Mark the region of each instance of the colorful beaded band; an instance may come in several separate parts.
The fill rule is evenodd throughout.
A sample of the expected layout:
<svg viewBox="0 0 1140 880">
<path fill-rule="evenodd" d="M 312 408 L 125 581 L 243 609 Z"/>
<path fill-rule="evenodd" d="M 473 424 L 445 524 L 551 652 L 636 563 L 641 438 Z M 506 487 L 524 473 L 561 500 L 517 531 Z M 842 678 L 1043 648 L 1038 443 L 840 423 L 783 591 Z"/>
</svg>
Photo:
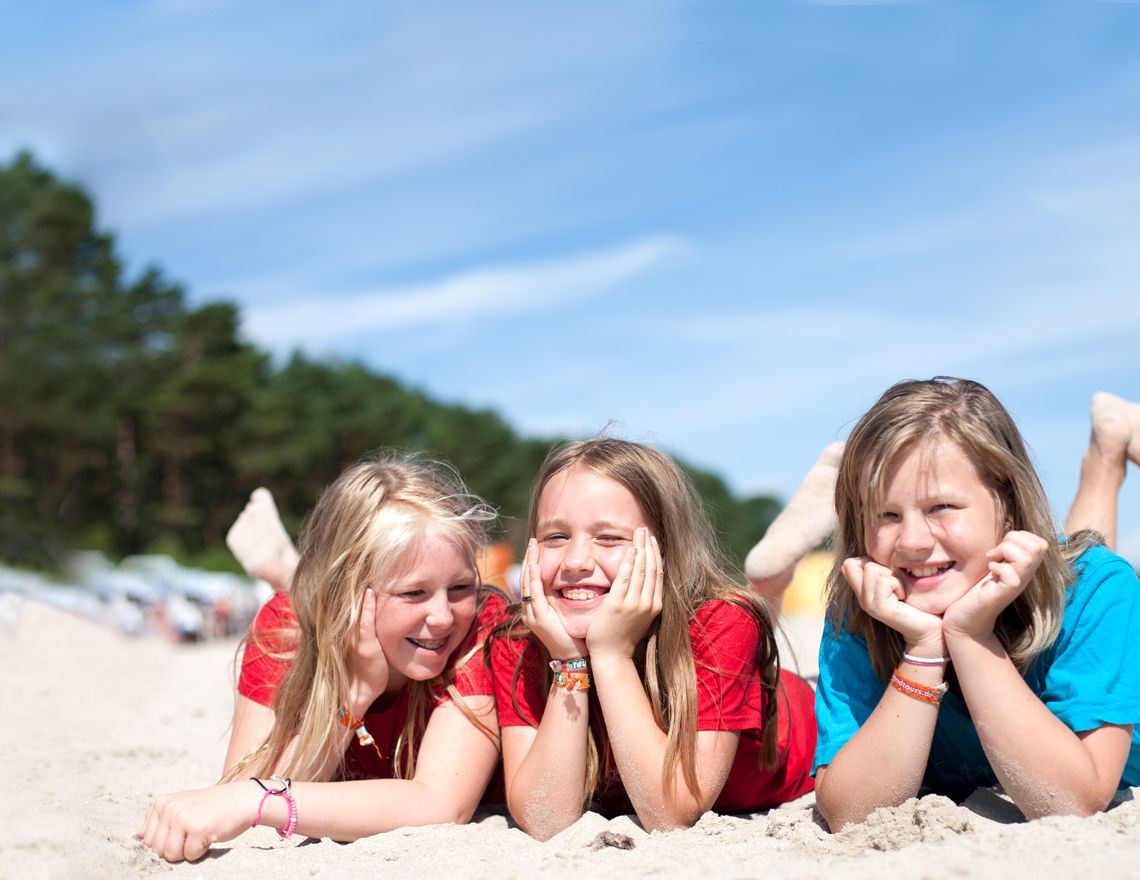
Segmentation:
<svg viewBox="0 0 1140 880">
<path fill-rule="evenodd" d="M 948 685 L 944 682 L 936 686 L 927 686 L 905 677 L 897 669 L 893 672 L 890 683 L 897 691 L 909 697 L 935 706 L 939 705 L 948 689 Z"/>
<path fill-rule="evenodd" d="M 363 747 L 372 746 L 381 760 L 385 759 L 373 737 L 367 729 L 363 720 L 354 716 L 347 710 L 339 706 L 336 711 L 338 720 L 341 724 L 355 731 L 359 745 Z"/>
<path fill-rule="evenodd" d="M 551 660 L 549 665 L 554 674 L 553 682 L 555 686 L 562 687 L 568 690 L 585 690 L 590 688 L 591 682 L 588 670 L 589 666 L 587 657 L 568 660 Z"/>
</svg>

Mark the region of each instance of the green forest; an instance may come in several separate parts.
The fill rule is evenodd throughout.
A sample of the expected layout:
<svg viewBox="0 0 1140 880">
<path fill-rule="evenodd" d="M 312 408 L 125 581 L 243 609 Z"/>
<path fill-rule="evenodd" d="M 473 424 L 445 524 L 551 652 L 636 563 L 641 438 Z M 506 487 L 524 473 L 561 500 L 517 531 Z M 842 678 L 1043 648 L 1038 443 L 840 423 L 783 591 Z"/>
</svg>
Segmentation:
<svg viewBox="0 0 1140 880">
<path fill-rule="evenodd" d="M 24 152 L 0 168 L 0 556 L 6 564 L 52 570 L 75 548 L 99 549 L 115 559 L 138 552 L 166 552 L 188 564 L 237 570 L 223 543 L 226 530 L 254 488 L 263 484 L 274 493 L 287 527 L 295 534 L 319 492 L 339 470 L 379 446 L 419 452 L 454 463 L 475 491 L 500 508 L 503 532 L 519 545 L 531 480 L 554 438 L 521 437 L 494 411 L 444 403 L 360 363 L 311 359 L 298 352 L 282 364 L 241 338 L 239 308 L 225 300 L 192 307 L 184 289 L 153 266 L 128 279 L 111 232 L 99 230 L 93 199 Z M 732 557 L 740 561 L 780 508 L 777 500 L 766 496 L 736 498 L 717 475 L 687 466 Z"/>
</svg>

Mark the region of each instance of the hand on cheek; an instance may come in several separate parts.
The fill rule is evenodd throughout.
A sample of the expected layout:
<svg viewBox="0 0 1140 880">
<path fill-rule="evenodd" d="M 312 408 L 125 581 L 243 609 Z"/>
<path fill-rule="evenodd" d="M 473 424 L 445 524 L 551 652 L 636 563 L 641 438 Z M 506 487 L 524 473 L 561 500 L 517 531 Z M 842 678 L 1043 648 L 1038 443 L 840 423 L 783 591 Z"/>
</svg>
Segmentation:
<svg viewBox="0 0 1140 880">
<path fill-rule="evenodd" d="M 646 636 L 654 620 L 662 611 L 664 572 L 658 541 L 644 528 L 638 528 L 635 532 L 633 545 L 627 551 L 609 591 L 591 624 L 587 637 L 587 643 L 592 658 L 611 656 L 624 659 L 632 658 L 639 642 Z"/>
<path fill-rule="evenodd" d="M 540 553 L 537 542 L 532 538 L 529 542 L 520 573 L 520 596 L 523 607 L 523 622 L 540 640 L 552 658 L 561 660 L 574 659 L 587 656 L 587 648 L 584 640 L 572 638 L 567 632 L 565 625 L 557 612 L 551 605 L 546 596 L 540 571 L 539 558 Z"/>
<path fill-rule="evenodd" d="M 374 700 L 384 692 L 388 685 L 389 667 L 377 634 L 377 597 L 375 591 L 370 588 L 365 590 L 357 626 L 350 647 L 350 667 L 352 676 L 349 698 L 353 714 L 360 716 Z"/>
<path fill-rule="evenodd" d="M 902 585 L 889 568 L 878 564 L 866 557 L 851 557 L 843 563 L 842 570 L 861 608 L 873 618 L 888 626 L 901 634 L 909 647 L 921 645 L 940 649 L 942 641 L 942 621 L 939 617 L 910 606 L 905 601 L 905 592 Z"/>
<path fill-rule="evenodd" d="M 947 609 L 943 619 L 947 635 L 977 638 L 991 635 L 997 618 L 1021 593 L 1031 581 L 1049 546 L 1045 539 L 1027 531 L 1010 531 L 996 547 L 987 552 L 988 572 L 969 591 Z"/>
</svg>

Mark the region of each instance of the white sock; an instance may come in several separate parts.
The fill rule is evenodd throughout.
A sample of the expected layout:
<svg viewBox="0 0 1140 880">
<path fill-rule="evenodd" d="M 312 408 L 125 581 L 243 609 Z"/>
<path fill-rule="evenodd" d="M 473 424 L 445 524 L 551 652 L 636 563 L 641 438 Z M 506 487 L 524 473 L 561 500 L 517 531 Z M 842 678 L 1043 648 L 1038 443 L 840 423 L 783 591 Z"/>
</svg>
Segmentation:
<svg viewBox="0 0 1140 880">
<path fill-rule="evenodd" d="M 257 488 L 251 495 L 250 500 L 227 533 L 226 542 L 234 556 L 251 577 L 261 577 L 267 566 L 277 564 L 291 573 L 296 564 L 298 554 L 281 521 L 271 493 L 266 488 Z"/>
<path fill-rule="evenodd" d="M 818 460 L 788 503 L 772 523 L 765 534 L 749 553 L 745 562 L 745 573 L 751 582 L 765 580 L 789 569 L 800 559 L 820 545 L 836 529 L 837 519 L 834 508 L 834 492 L 839 463 L 845 443 L 837 442 L 826 447 Z"/>
</svg>

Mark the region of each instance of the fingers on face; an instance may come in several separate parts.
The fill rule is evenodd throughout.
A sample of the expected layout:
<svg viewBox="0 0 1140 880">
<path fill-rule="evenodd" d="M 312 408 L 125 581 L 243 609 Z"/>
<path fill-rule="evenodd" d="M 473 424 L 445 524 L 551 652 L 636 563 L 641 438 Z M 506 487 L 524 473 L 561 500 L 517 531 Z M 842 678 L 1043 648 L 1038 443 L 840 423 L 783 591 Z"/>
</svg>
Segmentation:
<svg viewBox="0 0 1140 880">
<path fill-rule="evenodd" d="M 905 593 L 900 582 L 889 569 L 870 561 L 862 561 L 859 586 L 852 585 L 861 605 L 868 609 L 879 606 L 891 597 L 901 601 L 905 600 Z"/>
<path fill-rule="evenodd" d="M 635 533 L 633 543 L 627 548 L 606 596 L 603 601 L 609 605 L 625 605 L 629 601 L 636 602 L 639 588 L 636 584 L 636 569 L 638 557 L 638 534 Z"/>
<path fill-rule="evenodd" d="M 663 606 L 663 596 L 664 568 L 659 545 L 656 537 L 651 537 L 649 551 L 650 561 L 653 567 L 653 576 L 650 585 L 652 592 L 652 606 L 655 613 L 659 613 Z"/>
<path fill-rule="evenodd" d="M 376 602 L 376 594 L 372 588 L 366 588 L 361 603 L 361 607 L 356 631 L 353 637 L 353 647 L 359 647 L 371 638 L 375 638 Z"/>
<path fill-rule="evenodd" d="M 1011 532 L 1001 543 L 987 554 L 990 572 L 994 578 L 1007 585 L 1016 585 L 1027 579 L 1041 561 L 1048 548 L 1048 543 L 1037 535 L 1027 532 Z"/>
<path fill-rule="evenodd" d="M 542 586 L 538 563 L 538 555 L 537 542 L 532 538 L 528 543 L 526 553 L 524 557 L 520 582 L 520 591 L 523 602 L 523 619 L 529 625 L 534 624 L 538 607 L 547 608 L 546 598 Z"/>
<path fill-rule="evenodd" d="M 627 590 L 626 603 L 634 607 L 640 607 L 643 603 L 646 584 L 647 577 L 649 570 L 647 556 L 647 530 L 639 527 L 635 532 L 633 548 L 632 569 L 626 585 Z"/>
<path fill-rule="evenodd" d="M 851 588 L 859 595 L 863 584 L 865 559 L 853 557 L 845 560 L 842 564 L 841 569 L 844 576 Z"/>
<path fill-rule="evenodd" d="M 1048 548 L 1048 542 L 1036 534 L 1025 531 L 1014 531 L 1009 533 L 1000 541 L 998 545 L 987 553 L 988 558 L 1000 560 L 1004 558 L 1009 559 L 1012 554 L 1022 554 L 1032 559 L 1043 557 Z"/>
</svg>

